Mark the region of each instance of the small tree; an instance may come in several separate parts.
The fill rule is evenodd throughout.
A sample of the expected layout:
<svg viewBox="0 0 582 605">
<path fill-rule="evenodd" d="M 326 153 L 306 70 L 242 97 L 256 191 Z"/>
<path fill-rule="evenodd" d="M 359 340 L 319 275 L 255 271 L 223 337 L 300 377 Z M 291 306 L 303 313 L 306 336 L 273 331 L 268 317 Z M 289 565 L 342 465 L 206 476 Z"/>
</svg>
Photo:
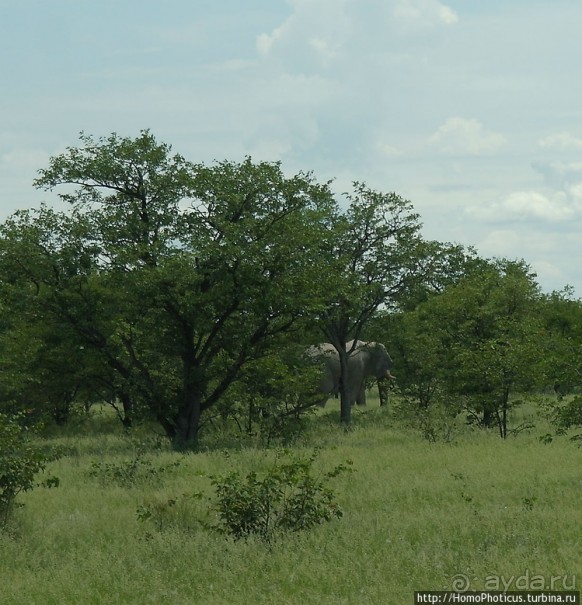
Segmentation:
<svg viewBox="0 0 582 605">
<path fill-rule="evenodd" d="M 235 539 L 247 538 L 254 535 L 269 543 L 284 532 L 293 532 L 307 530 L 323 522 L 342 517 L 342 510 L 336 502 L 334 492 L 326 485 L 326 480 L 348 470 L 351 463 L 339 465 L 330 471 L 316 476 L 313 468 L 317 452 L 307 459 L 296 459 L 281 463 L 277 461 L 261 478 L 254 470 L 243 477 L 237 472 L 213 478 L 217 499 L 217 510 L 221 522 L 216 528 Z"/>
<path fill-rule="evenodd" d="M 44 469 L 50 460 L 55 458 L 44 453 L 30 442 L 27 429 L 18 421 L 18 417 L 13 417 L 0 413 L 0 528 L 6 524 L 16 504 L 16 498 L 21 492 L 30 490 L 35 487 L 35 476 Z M 57 482 L 53 478 L 53 483 Z"/>
<path fill-rule="evenodd" d="M 425 312 L 407 312 L 389 313 L 382 317 L 377 317 L 370 327 L 370 333 L 377 327 L 376 333 L 381 335 L 391 351 L 397 371 L 397 385 L 399 392 L 416 403 L 421 409 L 427 409 L 443 392 L 443 378 L 446 371 L 446 364 L 441 346 L 441 334 L 439 328 L 433 321 L 429 309 Z"/>
<path fill-rule="evenodd" d="M 575 299 L 570 288 L 566 288 L 562 291 L 542 296 L 541 307 L 542 318 L 547 345 L 544 351 L 545 369 L 549 384 L 559 398 L 580 387 L 582 382 L 582 301 Z"/>
<path fill-rule="evenodd" d="M 416 260 L 418 264 L 416 271 L 407 279 L 407 287 L 397 294 L 392 307 L 381 309 L 372 319 L 365 331 L 365 340 L 379 339 L 389 347 L 397 370 L 397 386 L 400 393 L 416 402 L 421 409 L 425 410 L 444 396 L 443 379 L 448 370 L 446 356 L 442 348 L 448 327 L 446 322 L 439 321 L 434 309 L 437 303 L 434 299 L 469 276 L 481 267 L 487 266 L 487 262 L 477 256 L 473 249 L 451 244 L 429 241 L 420 243 Z M 379 391 L 386 391 L 387 385 L 378 383 Z"/>
<path fill-rule="evenodd" d="M 542 317 L 547 345 L 544 351 L 544 367 L 548 384 L 554 391 L 558 400 L 553 407 L 552 421 L 560 433 L 564 433 L 571 429 L 582 429 L 582 397 L 579 393 L 582 381 L 582 301 L 575 299 L 571 288 L 565 288 L 563 291 L 544 296 L 542 300 Z M 580 440 L 580 434 L 575 437 Z"/>
<path fill-rule="evenodd" d="M 457 396 L 484 426 L 497 426 L 503 439 L 508 434 L 508 414 L 511 404 L 511 395 L 517 391 L 526 391 L 543 384 L 542 360 L 544 343 L 540 341 L 541 325 L 539 314 L 539 289 L 526 263 L 500 260 L 492 262 L 486 270 L 479 270 L 418 307 L 410 321 L 423 333 L 431 334 L 431 339 L 424 342 L 441 358 L 439 373 L 443 386 L 449 394 Z"/>
<path fill-rule="evenodd" d="M 281 346 L 250 362 L 241 371 L 237 379 L 228 390 L 217 406 L 217 412 L 225 419 L 230 419 L 236 423 L 240 431 L 250 435 L 258 435 L 269 446 L 275 439 L 287 444 L 296 437 L 304 426 L 305 417 L 314 411 L 314 406 L 321 398 L 320 394 L 314 391 L 313 385 L 317 384 L 321 369 L 305 362 L 305 353 L 303 345 L 294 345 L 281 341 Z"/>
</svg>

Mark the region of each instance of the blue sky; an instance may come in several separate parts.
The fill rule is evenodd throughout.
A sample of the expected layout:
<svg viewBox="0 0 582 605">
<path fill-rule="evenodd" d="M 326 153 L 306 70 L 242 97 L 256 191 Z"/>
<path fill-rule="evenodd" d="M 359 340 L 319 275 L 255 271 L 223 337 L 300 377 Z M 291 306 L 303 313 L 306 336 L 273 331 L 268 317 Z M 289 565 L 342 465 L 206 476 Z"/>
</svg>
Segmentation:
<svg viewBox="0 0 582 605">
<path fill-rule="evenodd" d="M 99 137 L 113 132 L 134 137 L 144 127 L 192 161 L 239 160 L 250 154 L 255 160 L 281 160 L 285 171 L 312 170 L 320 180 L 334 179 L 333 188 L 340 194 L 356 179 L 382 191 L 395 191 L 411 201 L 423 221 L 425 237 L 475 246 L 481 255 L 523 258 L 533 266 L 545 291 L 572 285 L 582 297 L 582 83 L 580 75 L 582 2 L 571 0 L 167 0 L 163 2 L 116 0 L 0 0 L 0 220 L 19 208 L 32 207 L 45 200 L 56 205 L 56 194 L 35 191 L 31 186 L 37 170 L 47 165 L 48 158 L 77 143 L 80 130 Z"/>
</svg>

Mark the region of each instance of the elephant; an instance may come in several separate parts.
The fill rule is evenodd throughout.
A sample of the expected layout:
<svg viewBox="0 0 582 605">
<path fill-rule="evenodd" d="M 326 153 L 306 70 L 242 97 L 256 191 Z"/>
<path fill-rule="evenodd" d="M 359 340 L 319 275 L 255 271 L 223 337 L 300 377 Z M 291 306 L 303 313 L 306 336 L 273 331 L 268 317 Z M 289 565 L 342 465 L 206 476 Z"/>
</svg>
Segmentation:
<svg viewBox="0 0 582 605">
<path fill-rule="evenodd" d="M 392 360 L 383 344 L 374 342 L 350 341 L 346 345 L 346 350 L 349 356 L 348 361 L 348 394 L 351 405 L 357 404 L 366 405 L 366 381 L 370 376 L 379 379 L 395 379 L 390 371 Z M 308 356 L 313 359 L 320 359 L 323 363 L 323 372 L 317 390 L 326 397 L 319 404 L 324 406 L 329 396 L 338 396 L 340 388 L 340 362 L 338 353 L 331 343 L 323 343 L 309 348 L 307 352 Z"/>
</svg>

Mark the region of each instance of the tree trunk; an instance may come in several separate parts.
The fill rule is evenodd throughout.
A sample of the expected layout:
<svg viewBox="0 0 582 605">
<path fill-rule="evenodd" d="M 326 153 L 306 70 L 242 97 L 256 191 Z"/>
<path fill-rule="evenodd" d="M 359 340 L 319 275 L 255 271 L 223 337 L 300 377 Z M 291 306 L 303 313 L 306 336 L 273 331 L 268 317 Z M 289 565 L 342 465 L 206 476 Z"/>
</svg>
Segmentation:
<svg viewBox="0 0 582 605">
<path fill-rule="evenodd" d="M 343 350 L 338 351 L 340 363 L 340 382 L 339 386 L 340 392 L 340 419 L 341 423 L 347 426 L 351 423 L 351 405 L 349 393 L 349 380 L 348 355 L 345 349 L 345 344 Z"/>
<path fill-rule="evenodd" d="M 122 404 L 123 410 L 123 416 L 121 420 L 125 430 L 130 430 L 133 425 L 133 403 L 130 395 L 123 391 L 119 395 Z"/>
<path fill-rule="evenodd" d="M 179 448 L 186 448 L 192 446 L 196 441 L 200 425 L 200 420 L 202 408 L 202 400 L 204 389 L 201 383 L 199 372 L 193 348 L 190 344 L 182 356 L 183 366 L 183 374 L 181 404 L 176 417 L 175 426 L 176 428 L 173 440 L 175 446 Z"/>
<path fill-rule="evenodd" d="M 499 420 L 500 435 L 503 439 L 507 439 L 507 421 L 508 409 L 509 393 L 509 389 L 504 389 L 502 404 L 501 409 L 501 416 Z"/>
<path fill-rule="evenodd" d="M 482 424 L 483 427 L 488 428 L 494 426 L 494 412 L 489 407 L 485 407 L 483 411 Z"/>
<path fill-rule="evenodd" d="M 58 426 L 62 426 L 66 425 L 69 419 L 71 408 L 71 406 L 68 401 L 63 401 L 54 406 L 52 411 L 52 415 L 55 422 Z"/>
<path fill-rule="evenodd" d="M 174 447 L 178 449 L 184 449 L 190 447 L 195 444 L 200 426 L 201 406 L 201 397 L 194 389 L 190 389 L 188 393 L 184 393 L 184 401 L 176 416 L 175 427 L 175 432 L 173 438 Z"/>
</svg>

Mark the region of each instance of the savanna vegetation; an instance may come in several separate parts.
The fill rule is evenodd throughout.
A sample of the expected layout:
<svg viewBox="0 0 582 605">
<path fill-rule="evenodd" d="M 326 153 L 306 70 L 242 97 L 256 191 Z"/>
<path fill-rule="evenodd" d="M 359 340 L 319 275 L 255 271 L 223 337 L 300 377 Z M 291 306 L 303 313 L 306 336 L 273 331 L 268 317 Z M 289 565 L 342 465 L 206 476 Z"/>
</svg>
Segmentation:
<svg viewBox="0 0 582 605">
<path fill-rule="evenodd" d="M 473 248 L 422 239 L 420 218 L 408 200 L 358 184 L 340 198 L 310 173 L 287 176 L 279 163 L 223 161 L 210 166 L 191 163 L 144 131 L 137 138 L 81 136 L 81 144 L 52 159 L 34 185 L 60 194 L 65 211 L 47 206 L 17 212 L 0 225 L 0 558 L 3 562 L 0 603 L 353 603 L 408 602 L 413 590 L 457 588 L 455 577 L 468 578 L 471 588 L 502 589 L 501 577 L 562 577 L 553 588 L 573 588 L 580 565 L 580 452 L 574 443 L 581 425 L 582 303 L 568 290 L 544 294 L 525 259 L 484 259 Z M 377 385 L 389 404 L 352 410 L 347 395 L 348 340 L 382 341 L 393 356 L 396 381 Z M 339 397 L 323 410 L 314 406 L 319 367 L 304 358 L 307 346 L 324 341 L 334 345 L 342 370 Z"/>
</svg>

